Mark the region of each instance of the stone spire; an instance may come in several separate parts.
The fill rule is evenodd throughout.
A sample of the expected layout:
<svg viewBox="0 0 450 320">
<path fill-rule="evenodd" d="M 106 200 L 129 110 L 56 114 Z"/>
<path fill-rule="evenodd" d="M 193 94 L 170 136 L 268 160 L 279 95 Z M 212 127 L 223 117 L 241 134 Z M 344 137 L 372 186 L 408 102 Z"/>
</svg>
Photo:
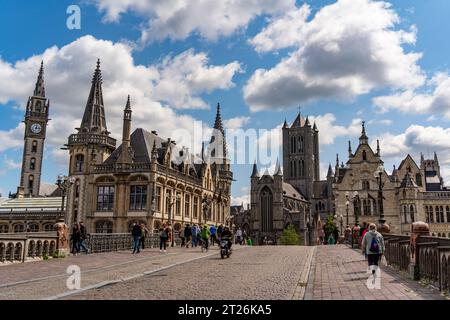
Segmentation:
<svg viewBox="0 0 450 320">
<path fill-rule="evenodd" d="M 277 157 L 277 161 L 276 163 L 274 176 L 281 176 L 283 175 L 282 172 L 279 160 Z"/>
<path fill-rule="evenodd" d="M 313 130 L 316 131 L 318 131 L 318 129 L 315 121 L 313 125 Z"/>
<path fill-rule="evenodd" d="M 283 125 L 283 128 L 288 128 L 288 124 L 286 118 Z"/>
<path fill-rule="evenodd" d="M 216 116 L 213 130 L 213 134 L 211 138 L 210 143 L 211 144 L 218 138 L 222 139 L 223 145 L 223 152 L 217 154 L 217 150 L 214 150 L 214 154 L 213 157 L 215 157 L 226 158 L 227 152 L 225 133 L 222 122 L 220 108 L 220 103 L 218 103 L 217 106 Z M 219 135 L 219 137 L 215 136 Z"/>
<path fill-rule="evenodd" d="M 329 165 L 327 174 L 327 178 L 329 178 L 333 176 L 333 172 L 332 167 L 330 162 Z"/>
<path fill-rule="evenodd" d="M 377 142 L 377 156 L 380 156 L 380 144 L 378 139 Z"/>
<path fill-rule="evenodd" d="M 151 152 L 151 159 L 152 161 L 156 161 L 158 157 L 158 153 L 156 145 L 156 138 L 153 142 L 153 144 Z"/>
<path fill-rule="evenodd" d="M 44 77 L 44 65 L 42 60 L 41 62 L 40 68 L 39 72 L 33 95 L 33 96 L 40 97 L 45 97 Z"/>
<path fill-rule="evenodd" d="M 421 161 L 420 159 L 422 165 L 425 161 L 423 153 L 422 152 L 420 153 L 421 157 Z"/>
<path fill-rule="evenodd" d="M 253 166 L 253 168 L 251 178 L 258 178 L 259 176 L 259 174 L 257 166 L 256 159 Z"/>
<path fill-rule="evenodd" d="M 365 121 L 362 121 L 362 132 L 360 138 L 359 137 L 360 144 L 368 144 L 368 138 L 366 134 L 365 125 Z"/>
<path fill-rule="evenodd" d="M 305 126 L 310 126 L 309 118 L 307 115 L 305 122 Z"/>
<path fill-rule="evenodd" d="M 349 158 L 353 157 L 352 149 L 351 145 L 351 141 L 349 139 L 348 144 L 348 154 Z"/>
<path fill-rule="evenodd" d="M 440 164 L 439 163 L 438 157 L 436 152 L 434 152 L 434 160 L 436 164 Z"/>
<path fill-rule="evenodd" d="M 107 130 L 105 115 L 104 105 L 102 91 L 102 78 L 100 66 L 100 59 L 98 59 L 96 68 L 93 77 L 90 91 L 88 99 L 81 124 L 80 129 L 83 132 L 89 132 L 101 134 L 110 134 Z"/>
<path fill-rule="evenodd" d="M 128 94 L 127 102 L 124 110 L 123 125 L 122 144 L 122 148 L 120 156 L 118 162 L 121 163 L 131 163 L 132 161 L 131 148 L 130 142 L 131 130 L 131 118 L 132 114 L 131 107 L 130 97 Z"/>
</svg>

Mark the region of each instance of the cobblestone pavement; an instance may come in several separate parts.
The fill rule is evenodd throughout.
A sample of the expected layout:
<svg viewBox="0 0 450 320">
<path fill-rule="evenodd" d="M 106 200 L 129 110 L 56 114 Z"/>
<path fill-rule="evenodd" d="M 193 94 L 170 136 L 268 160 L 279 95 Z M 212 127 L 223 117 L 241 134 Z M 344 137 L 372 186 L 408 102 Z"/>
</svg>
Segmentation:
<svg viewBox="0 0 450 320">
<path fill-rule="evenodd" d="M 217 249 L 212 249 L 207 253 L 202 253 L 199 248 L 169 248 L 166 253 L 160 253 L 158 249 L 145 249 L 139 254 L 133 255 L 128 251 L 72 256 L 62 259 L 52 259 L 45 261 L 12 264 L 0 267 L 0 300 L 11 299 L 43 299 L 66 293 L 68 289 L 66 283 L 70 275 L 67 272 L 67 267 L 73 265 L 81 266 L 81 288 L 93 286 L 106 281 L 122 281 L 131 277 L 142 276 L 144 272 L 149 272 L 194 259 L 207 257 L 212 254 L 219 255 Z"/>
<path fill-rule="evenodd" d="M 138 278 L 69 296 L 65 299 L 168 299 L 190 299 L 197 300 L 214 299 L 234 299 L 238 300 L 251 299 L 303 299 L 303 294 L 299 287 L 305 287 L 310 263 L 315 247 L 305 247 L 260 246 L 262 247 L 250 247 L 235 251 L 229 259 L 221 259 L 218 251 L 211 256 Z"/>
<path fill-rule="evenodd" d="M 362 254 L 344 245 L 336 245 L 334 246 L 323 246 L 317 247 L 315 258 L 311 268 L 308 286 L 306 290 L 305 299 L 310 300 L 436 300 L 445 299 L 438 291 L 421 285 L 417 282 L 408 279 L 389 267 L 382 267 L 381 276 L 381 289 L 368 289 L 366 282 L 370 274 L 367 273 L 367 263 Z"/>
</svg>

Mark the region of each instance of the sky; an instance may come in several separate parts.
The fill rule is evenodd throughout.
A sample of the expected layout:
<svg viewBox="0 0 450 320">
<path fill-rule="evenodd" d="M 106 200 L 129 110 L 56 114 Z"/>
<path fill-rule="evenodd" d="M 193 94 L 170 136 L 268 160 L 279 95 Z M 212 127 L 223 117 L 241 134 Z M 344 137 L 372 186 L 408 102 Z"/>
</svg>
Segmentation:
<svg viewBox="0 0 450 320">
<path fill-rule="evenodd" d="M 101 59 L 107 126 L 120 143 L 122 128 L 122 110 L 130 93 L 133 112 L 133 127 L 158 131 L 160 136 L 173 138 L 196 153 L 203 140 L 207 141 L 214 122 L 216 104 L 220 101 L 235 181 L 232 186 L 232 204 L 247 204 L 252 163 L 257 159 L 260 170 L 273 170 L 280 153 L 280 128 L 285 119 L 291 124 L 299 111 L 317 124 L 320 134 L 321 176 L 326 175 L 328 164 L 334 165 L 337 153 L 346 162 L 349 139 L 355 150 L 364 120 L 372 146 L 380 139 L 382 158 L 389 173 L 409 153 L 419 162 L 421 151 L 427 159 L 437 152 L 446 184 L 450 181 L 450 84 L 449 65 L 450 1 L 394 0 L 387 2 L 367 0 L 312 0 L 306 1 L 284 0 L 98 0 L 66 1 L 62 0 L 22 1 L 2 1 L 0 16 L 0 172 L 0 193 L 15 192 L 19 182 L 23 144 L 23 122 L 25 103 L 33 91 L 40 63 L 44 60 L 46 94 L 51 104 L 44 159 L 42 182 L 53 184 L 59 173 L 67 173 L 68 152 L 61 149 L 80 124 L 97 59 Z M 246 144 L 234 144 L 233 135 L 241 137 L 244 131 L 249 138 Z"/>
</svg>

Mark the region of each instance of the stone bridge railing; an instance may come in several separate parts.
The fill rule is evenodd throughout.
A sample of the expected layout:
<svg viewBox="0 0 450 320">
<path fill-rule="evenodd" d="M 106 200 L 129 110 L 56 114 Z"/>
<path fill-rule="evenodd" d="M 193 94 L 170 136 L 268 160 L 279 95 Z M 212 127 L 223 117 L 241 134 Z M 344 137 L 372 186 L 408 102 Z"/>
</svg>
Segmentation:
<svg viewBox="0 0 450 320">
<path fill-rule="evenodd" d="M 86 243 L 89 249 L 92 253 L 107 252 L 127 250 L 131 250 L 133 241 L 132 237 L 130 233 L 93 233 L 88 235 Z M 155 233 L 151 233 L 146 237 L 144 245 L 145 245 L 145 248 L 154 248 L 159 247 L 160 241 L 159 234 Z M 175 231 L 174 244 L 178 246 L 181 244 L 181 240 L 179 237 L 177 232 Z M 169 243 L 170 246 L 170 240 Z"/>
<path fill-rule="evenodd" d="M 416 280 L 425 279 L 432 285 L 438 288 L 442 291 L 450 291 L 450 239 L 446 238 L 439 238 L 422 235 L 412 234 L 411 236 L 397 235 L 384 235 L 386 251 L 385 254 L 388 264 L 394 266 L 403 271 L 409 272 L 412 278 Z"/>
<path fill-rule="evenodd" d="M 35 232 L 31 233 L 0 233 L 0 265 L 16 262 L 24 262 L 30 260 L 40 260 L 54 255 L 57 249 L 58 241 L 58 237 L 57 232 Z"/>
</svg>

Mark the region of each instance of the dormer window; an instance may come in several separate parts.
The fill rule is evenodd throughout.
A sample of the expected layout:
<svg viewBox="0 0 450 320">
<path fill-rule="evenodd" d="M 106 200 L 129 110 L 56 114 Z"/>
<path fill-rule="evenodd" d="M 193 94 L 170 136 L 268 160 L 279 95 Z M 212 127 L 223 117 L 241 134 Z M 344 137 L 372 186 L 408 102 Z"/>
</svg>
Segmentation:
<svg viewBox="0 0 450 320">
<path fill-rule="evenodd" d="M 363 150 L 362 157 L 363 157 L 363 161 L 367 161 L 367 154 L 366 150 Z"/>
</svg>

